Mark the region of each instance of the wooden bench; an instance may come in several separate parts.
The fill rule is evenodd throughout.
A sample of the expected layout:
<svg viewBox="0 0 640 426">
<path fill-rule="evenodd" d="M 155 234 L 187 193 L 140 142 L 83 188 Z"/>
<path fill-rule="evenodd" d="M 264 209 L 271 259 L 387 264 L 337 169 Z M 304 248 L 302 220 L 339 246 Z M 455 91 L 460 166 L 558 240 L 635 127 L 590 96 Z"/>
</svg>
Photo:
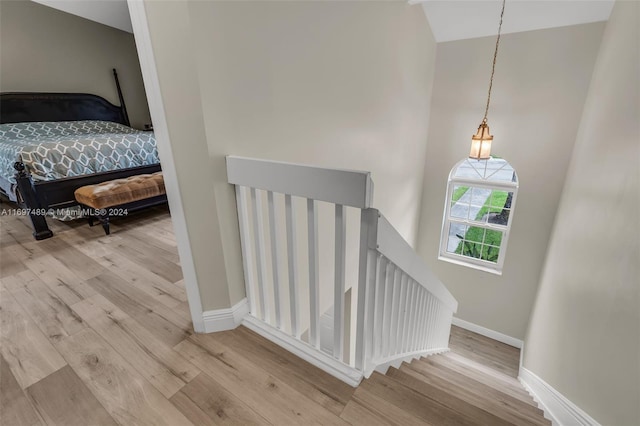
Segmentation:
<svg viewBox="0 0 640 426">
<path fill-rule="evenodd" d="M 142 208 L 160 204 L 167 201 L 162 171 L 151 174 L 142 174 L 120 179 L 112 180 L 93 185 L 88 185 L 78 188 L 74 193 L 76 201 L 82 206 L 92 209 L 93 213 L 89 215 L 90 226 L 94 225 L 94 218 L 98 219 L 102 225 L 106 234 L 110 235 L 109 222 L 110 216 L 117 215 Z"/>
</svg>

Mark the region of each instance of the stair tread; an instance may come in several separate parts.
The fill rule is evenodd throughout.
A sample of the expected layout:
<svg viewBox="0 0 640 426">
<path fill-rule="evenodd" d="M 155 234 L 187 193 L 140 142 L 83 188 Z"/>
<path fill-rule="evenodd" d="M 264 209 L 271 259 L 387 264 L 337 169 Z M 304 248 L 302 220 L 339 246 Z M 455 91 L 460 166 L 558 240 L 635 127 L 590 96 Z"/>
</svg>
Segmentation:
<svg viewBox="0 0 640 426">
<path fill-rule="evenodd" d="M 525 394 L 529 395 L 524 389 L 517 378 L 490 367 L 483 363 L 478 362 L 468 358 L 458 353 L 450 351 L 442 355 L 445 357 L 442 360 L 443 363 L 448 361 L 460 366 L 462 368 L 471 370 L 492 378 L 510 386 L 514 386 L 522 390 Z"/>
<path fill-rule="evenodd" d="M 470 383 L 479 382 L 498 391 L 509 395 L 537 409 L 535 402 L 519 382 L 514 379 L 500 377 L 494 374 L 488 372 L 480 371 L 462 362 L 455 361 L 445 355 L 441 357 L 431 357 L 427 359 L 422 359 L 411 365 L 410 367 L 426 374 L 438 374 L 442 375 L 448 380 L 454 380 L 460 383 Z"/>
<path fill-rule="evenodd" d="M 512 424 L 524 424 L 545 425 L 549 423 L 543 418 L 542 411 L 531 405 L 509 394 L 472 379 L 434 369 L 421 369 L 415 361 L 410 364 L 405 364 L 398 370 L 393 369 L 388 372 L 389 376 L 398 380 L 402 379 L 405 384 L 419 391 L 424 385 L 433 386 L 443 391 L 451 393 L 473 405 L 495 415 Z"/>
<path fill-rule="evenodd" d="M 519 358 L 520 350 L 517 348 L 476 333 L 461 328 L 456 326 L 451 326 L 450 345 L 453 352 L 465 357 L 467 359 L 489 367 L 505 374 L 516 379 L 519 369 Z"/>
<path fill-rule="evenodd" d="M 455 392 L 453 388 L 446 389 L 432 384 L 419 374 L 415 375 L 393 368 L 388 371 L 387 376 L 407 387 L 417 392 L 425 397 L 437 402 L 461 415 L 471 418 L 483 424 L 489 424 L 495 426 L 514 424 L 488 410 L 473 403 L 466 397 L 465 393 Z"/>
<path fill-rule="evenodd" d="M 482 416 L 468 404 L 461 401 L 455 401 L 455 408 L 450 407 L 434 399 L 427 397 L 402 383 L 388 376 L 374 373 L 368 380 L 362 383 L 356 394 L 360 391 L 372 393 L 384 399 L 412 415 L 428 423 L 438 425 L 482 425 L 491 424 L 486 422 L 486 418 L 498 419 L 487 412 L 487 416 Z M 449 396 L 448 402 L 452 402 L 456 396 Z M 446 398 L 443 394 L 439 396 Z"/>
</svg>

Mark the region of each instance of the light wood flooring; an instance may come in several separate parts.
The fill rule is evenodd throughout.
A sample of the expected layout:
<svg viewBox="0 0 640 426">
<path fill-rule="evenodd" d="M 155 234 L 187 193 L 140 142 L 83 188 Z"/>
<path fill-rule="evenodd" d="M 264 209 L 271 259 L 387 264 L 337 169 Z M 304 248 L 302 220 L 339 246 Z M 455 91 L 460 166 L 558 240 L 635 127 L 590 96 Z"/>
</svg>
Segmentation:
<svg viewBox="0 0 640 426">
<path fill-rule="evenodd" d="M 166 208 L 155 208 L 112 223 L 112 235 L 105 237 L 100 226 L 90 228 L 85 222 L 65 223 L 50 221 L 55 237 L 39 242 L 33 241 L 27 219 L 1 215 L 0 248 L 0 425 L 182 425 L 239 424 L 305 425 L 310 424 L 406 425 L 419 424 L 442 425 L 550 425 L 516 379 L 519 350 L 475 334 L 453 327 L 450 353 L 426 358 L 389 371 L 385 376 L 376 373 L 355 390 L 244 328 L 208 335 L 193 334 L 170 217 Z M 0 207 L 5 213 L 13 206 L 4 202 Z"/>
</svg>

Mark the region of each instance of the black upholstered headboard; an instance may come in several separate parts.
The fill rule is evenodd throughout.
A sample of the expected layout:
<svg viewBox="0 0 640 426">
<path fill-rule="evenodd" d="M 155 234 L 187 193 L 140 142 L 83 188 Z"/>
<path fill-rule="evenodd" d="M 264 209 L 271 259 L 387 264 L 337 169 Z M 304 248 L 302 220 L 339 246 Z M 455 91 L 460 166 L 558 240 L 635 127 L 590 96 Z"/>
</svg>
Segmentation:
<svg viewBox="0 0 640 426">
<path fill-rule="evenodd" d="M 130 124 L 115 68 L 113 71 L 121 106 L 114 105 L 105 99 L 97 95 L 81 93 L 54 93 L 22 92 L 0 93 L 0 123 L 32 122 L 41 121 L 65 121 L 88 120 L 98 120 L 116 122 L 129 126 Z"/>
<path fill-rule="evenodd" d="M 121 108 L 112 104 L 103 98 L 95 95 L 87 94 L 61 93 L 44 93 L 23 92 L 19 93 L 0 93 L 0 123 L 32 122 L 43 121 L 104 120 L 130 125 L 124 114 Z"/>
</svg>

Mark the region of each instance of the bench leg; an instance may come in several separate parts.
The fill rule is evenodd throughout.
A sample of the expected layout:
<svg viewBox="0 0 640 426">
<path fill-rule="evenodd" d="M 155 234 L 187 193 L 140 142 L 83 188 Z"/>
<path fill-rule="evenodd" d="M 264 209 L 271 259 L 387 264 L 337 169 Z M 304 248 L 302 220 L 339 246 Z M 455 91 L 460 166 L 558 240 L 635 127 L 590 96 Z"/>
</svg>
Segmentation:
<svg viewBox="0 0 640 426">
<path fill-rule="evenodd" d="M 110 227 L 109 216 L 103 216 L 105 217 L 100 217 L 100 219 L 101 223 L 106 235 L 110 235 Z"/>
<path fill-rule="evenodd" d="M 89 226 L 92 227 L 95 225 L 95 220 L 97 219 L 100 223 L 102 226 L 104 230 L 106 235 L 110 235 L 110 224 L 109 215 L 101 215 L 96 213 L 95 215 L 93 214 L 87 216 L 88 222 L 89 222 Z"/>
</svg>

